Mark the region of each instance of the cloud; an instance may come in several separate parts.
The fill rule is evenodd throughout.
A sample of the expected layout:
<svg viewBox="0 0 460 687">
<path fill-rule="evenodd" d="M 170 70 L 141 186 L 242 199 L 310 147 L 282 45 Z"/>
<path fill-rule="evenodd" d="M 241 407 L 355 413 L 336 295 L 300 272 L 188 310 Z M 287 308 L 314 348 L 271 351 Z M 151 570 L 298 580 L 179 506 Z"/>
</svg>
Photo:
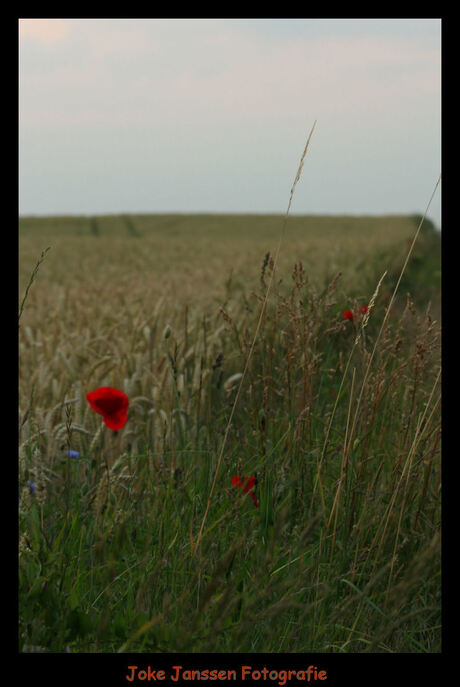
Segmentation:
<svg viewBox="0 0 460 687">
<path fill-rule="evenodd" d="M 19 19 L 19 36 L 20 40 L 29 39 L 34 39 L 42 44 L 46 46 L 52 45 L 57 42 L 61 42 L 68 35 L 70 28 L 69 22 L 62 19 Z"/>
<path fill-rule="evenodd" d="M 29 74 L 34 73 L 34 92 L 49 95 L 41 101 L 46 110 L 49 102 L 56 100 L 46 117 L 74 124 L 79 120 L 101 122 L 105 119 L 138 125 L 142 120 L 167 126 L 185 120 L 206 126 L 206 122 L 272 122 L 302 112 L 308 117 L 344 115 L 389 114 L 406 109 L 412 112 L 415 104 L 433 96 L 437 100 L 440 87 L 439 51 L 407 36 L 328 36 L 317 34 L 273 38 L 270 34 L 245 31 L 235 21 L 201 20 L 21 20 L 26 35 L 34 37 L 47 45 L 60 40 L 60 52 L 50 64 L 48 55 L 42 58 L 46 68 L 39 73 L 40 56 L 35 52 L 29 59 L 23 58 Z M 63 41 L 71 29 L 71 39 Z"/>
</svg>

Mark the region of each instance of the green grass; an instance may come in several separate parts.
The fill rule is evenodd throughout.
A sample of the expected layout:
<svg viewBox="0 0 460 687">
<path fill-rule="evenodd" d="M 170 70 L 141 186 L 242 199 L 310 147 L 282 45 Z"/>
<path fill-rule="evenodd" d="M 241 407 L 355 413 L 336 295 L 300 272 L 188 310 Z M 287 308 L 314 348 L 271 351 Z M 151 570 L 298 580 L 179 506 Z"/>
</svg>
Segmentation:
<svg viewBox="0 0 460 687">
<path fill-rule="evenodd" d="M 440 288 L 439 236 L 427 222 L 418 238 L 389 317 L 383 319 L 420 217 L 290 217 L 267 306 L 225 443 L 221 465 L 200 540 L 199 535 L 235 397 L 257 324 L 283 219 L 275 216 L 175 216 L 22 219 L 20 223 L 20 294 L 22 299 L 42 250 L 51 245 L 27 295 L 20 321 L 19 580 L 19 642 L 21 651 L 78 652 L 411 652 L 441 651 L 440 523 L 441 519 L 439 294 Z M 131 397 L 128 423 L 118 434 L 108 431 L 86 403 L 85 393 L 106 384 L 123 389 Z M 366 328 L 342 319 L 342 310 L 368 303 L 376 295 Z M 256 475 L 259 508 L 231 483 L 235 475 Z M 80 452 L 79 458 L 66 458 L 68 447 Z"/>
</svg>

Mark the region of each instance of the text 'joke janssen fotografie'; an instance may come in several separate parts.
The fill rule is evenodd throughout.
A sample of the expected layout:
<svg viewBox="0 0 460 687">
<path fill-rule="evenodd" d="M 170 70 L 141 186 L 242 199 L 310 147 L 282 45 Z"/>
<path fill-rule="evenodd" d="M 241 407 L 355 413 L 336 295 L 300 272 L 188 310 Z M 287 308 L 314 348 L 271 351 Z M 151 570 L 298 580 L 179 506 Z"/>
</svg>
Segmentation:
<svg viewBox="0 0 460 687">
<path fill-rule="evenodd" d="M 260 669 L 254 669 L 250 666 L 241 666 L 240 670 L 207 669 L 197 670 L 184 670 L 182 666 L 172 666 L 169 676 L 164 670 L 154 670 L 150 665 L 143 668 L 133 665 L 128 667 L 128 673 L 124 676 L 128 682 L 141 681 L 155 681 L 170 680 L 174 682 L 200 680 L 256 680 L 269 680 L 283 686 L 290 680 L 305 681 L 327 680 L 327 670 L 320 670 L 317 666 L 311 665 L 304 669 L 295 669 L 277 670 L 264 667 Z"/>
</svg>

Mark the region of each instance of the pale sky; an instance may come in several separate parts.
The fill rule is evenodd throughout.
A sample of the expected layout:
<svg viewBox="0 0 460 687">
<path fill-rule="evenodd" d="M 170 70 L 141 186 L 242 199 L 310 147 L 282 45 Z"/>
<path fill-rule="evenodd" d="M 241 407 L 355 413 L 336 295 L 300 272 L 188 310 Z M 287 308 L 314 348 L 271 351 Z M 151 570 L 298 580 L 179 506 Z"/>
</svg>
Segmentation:
<svg viewBox="0 0 460 687">
<path fill-rule="evenodd" d="M 292 214 L 423 214 L 441 171 L 441 19 L 60 19 L 19 19 L 19 215 L 154 213 L 284 213 L 306 139 L 315 119 L 316 125 L 292 206 Z M 428 214 L 440 227 L 441 195 L 439 187 Z"/>
</svg>

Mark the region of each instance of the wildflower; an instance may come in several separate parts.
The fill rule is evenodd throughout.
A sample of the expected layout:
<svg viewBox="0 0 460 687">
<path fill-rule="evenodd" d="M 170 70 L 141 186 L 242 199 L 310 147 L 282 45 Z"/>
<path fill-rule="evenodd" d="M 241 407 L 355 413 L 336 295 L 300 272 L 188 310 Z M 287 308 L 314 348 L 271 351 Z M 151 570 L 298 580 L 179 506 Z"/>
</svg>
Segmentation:
<svg viewBox="0 0 460 687">
<path fill-rule="evenodd" d="M 258 501 L 253 491 L 252 490 L 256 483 L 256 478 L 252 476 L 248 478 L 236 476 L 232 477 L 232 484 L 238 488 L 243 487 L 243 491 L 247 494 L 249 494 L 253 501 L 255 506 L 258 507 Z"/>
<path fill-rule="evenodd" d="M 127 418 L 127 411 L 129 403 L 129 399 L 125 393 L 113 387 L 101 387 L 93 391 L 88 393 L 86 397 L 92 409 L 103 416 L 105 425 L 110 429 L 115 430 L 119 430 L 125 425 Z"/>
<path fill-rule="evenodd" d="M 67 456 L 71 458 L 78 458 L 79 456 L 79 452 L 74 450 L 68 450 L 66 453 Z"/>
<path fill-rule="evenodd" d="M 368 310 L 368 306 L 364 305 L 361 305 L 358 312 L 353 313 L 353 311 L 349 309 L 345 310 L 344 310 L 342 314 L 344 319 L 346 319 L 350 321 L 354 321 L 355 317 L 359 317 L 360 315 L 364 315 Z"/>
<path fill-rule="evenodd" d="M 36 496 L 36 483 L 29 480 L 28 479 L 28 484 L 29 490 L 32 495 Z"/>
</svg>

